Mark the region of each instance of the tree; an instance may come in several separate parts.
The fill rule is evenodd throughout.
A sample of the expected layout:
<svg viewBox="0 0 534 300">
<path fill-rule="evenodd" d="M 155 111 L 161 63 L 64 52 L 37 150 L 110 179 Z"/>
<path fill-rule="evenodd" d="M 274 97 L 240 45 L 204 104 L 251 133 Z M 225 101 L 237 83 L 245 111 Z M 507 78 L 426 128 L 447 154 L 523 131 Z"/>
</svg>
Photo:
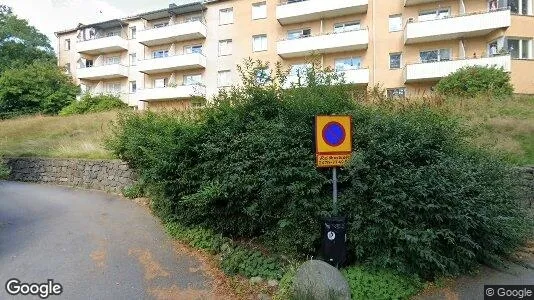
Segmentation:
<svg viewBox="0 0 534 300">
<path fill-rule="evenodd" d="M 20 67 L 31 63 L 36 60 L 43 60 L 55 63 L 56 59 L 53 49 L 48 38 L 34 27 L 28 24 L 26 20 L 18 18 L 13 12 L 11 8 L 5 5 L 0 5 L 0 73 L 11 67 Z"/>
<path fill-rule="evenodd" d="M 49 61 L 36 61 L 29 65 L 21 68 L 5 70 L 0 76 L 0 119 L 25 114 L 35 113 L 56 114 L 64 107 L 70 104 L 75 99 L 76 95 L 80 92 L 80 88 L 74 84 L 69 76 L 53 63 Z"/>
</svg>

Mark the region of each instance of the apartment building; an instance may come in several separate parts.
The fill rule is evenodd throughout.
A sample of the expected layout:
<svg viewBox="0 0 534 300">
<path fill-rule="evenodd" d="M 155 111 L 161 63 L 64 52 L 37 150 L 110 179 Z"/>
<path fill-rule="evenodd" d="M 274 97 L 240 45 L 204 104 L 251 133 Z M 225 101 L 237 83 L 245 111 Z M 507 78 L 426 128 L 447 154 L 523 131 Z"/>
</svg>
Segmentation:
<svg viewBox="0 0 534 300">
<path fill-rule="evenodd" d="M 289 80 L 295 80 L 312 53 L 317 57 L 322 65 L 343 73 L 348 83 L 365 86 L 382 85 L 390 96 L 417 96 L 430 93 L 439 79 L 464 66 L 476 65 L 501 67 L 510 73 L 516 93 L 534 94 L 534 44 L 534 0 L 258 0 L 212 0 L 181 4 L 172 4 L 167 8 L 130 17 L 87 25 L 81 24 L 75 28 L 58 32 L 59 65 L 65 67 L 85 91 L 93 93 L 111 93 L 119 95 L 125 102 L 140 109 L 168 107 L 178 108 L 197 105 L 196 96 L 210 97 L 239 79 L 236 66 L 248 57 L 274 63 L 278 61 L 291 70 Z"/>
</svg>

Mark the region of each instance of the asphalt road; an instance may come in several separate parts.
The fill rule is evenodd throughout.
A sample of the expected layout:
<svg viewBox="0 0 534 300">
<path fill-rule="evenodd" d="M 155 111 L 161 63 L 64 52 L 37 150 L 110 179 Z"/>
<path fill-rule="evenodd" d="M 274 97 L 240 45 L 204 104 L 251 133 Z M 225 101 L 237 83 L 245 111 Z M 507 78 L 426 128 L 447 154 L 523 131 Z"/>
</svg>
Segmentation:
<svg viewBox="0 0 534 300">
<path fill-rule="evenodd" d="M 157 219 L 149 214 L 147 209 L 131 201 L 101 192 L 89 191 L 53 186 L 0 181 L 0 299 L 39 299 L 35 296 L 13 297 L 6 293 L 5 283 L 11 278 L 17 278 L 24 282 L 45 282 L 50 278 L 64 287 L 61 296 L 52 296 L 47 299 L 198 299 L 211 298 L 212 280 L 203 273 L 199 262 L 190 256 L 176 251 Z"/>
</svg>

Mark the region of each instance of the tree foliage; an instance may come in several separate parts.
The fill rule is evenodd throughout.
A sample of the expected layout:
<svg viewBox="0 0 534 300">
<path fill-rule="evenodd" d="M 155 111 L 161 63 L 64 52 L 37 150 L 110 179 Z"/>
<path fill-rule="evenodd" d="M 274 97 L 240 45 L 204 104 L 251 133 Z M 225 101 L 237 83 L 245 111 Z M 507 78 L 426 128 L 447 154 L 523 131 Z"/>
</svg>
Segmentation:
<svg viewBox="0 0 534 300">
<path fill-rule="evenodd" d="M 124 108 L 128 105 L 119 98 L 113 95 L 92 95 L 88 93 L 82 96 L 78 101 L 75 101 L 65 107 L 60 111 L 60 115 L 66 115 L 81 114 L 107 111 L 115 109 Z"/>
<path fill-rule="evenodd" d="M 28 24 L 26 20 L 18 18 L 12 11 L 10 7 L 0 4 L 0 73 L 9 68 L 20 67 L 31 63 L 36 60 L 43 60 L 55 63 L 55 54 L 48 38 L 34 27 Z"/>
<path fill-rule="evenodd" d="M 312 122 L 316 114 L 348 114 L 353 116 L 355 153 L 351 162 L 339 172 L 340 206 L 349 219 L 348 234 L 352 259 L 377 267 L 394 269 L 403 273 L 415 273 L 425 278 L 441 275 L 452 275 L 471 270 L 480 262 L 495 262 L 518 246 L 529 233 L 530 223 L 520 205 L 517 181 L 509 167 L 490 155 L 470 148 L 463 140 L 462 132 L 455 120 L 424 107 L 401 110 L 360 105 L 352 97 L 365 92 L 344 84 L 323 84 L 335 82 L 326 70 L 308 70 L 304 86 L 282 89 L 285 80 L 274 75 L 258 83 L 257 71 L 263 65 L 245 64 L 243 71 L 245 85 L 220 94 L 207 109 L 183 114 L 127 113 L 120 117 L 109 145 L 116 155 L 125 160 L 138 171 L 154 201 L 154 209 L 163 219 L 190 226 L 201 226 L 230 237 L 253 238 L 271 248 L 287 254 L 315 255 L 320 240 L 321 218 L 331 214 L 331 174 L 329 170 L 317 169 L 314 163 Z"/>
<path fill-rule="evenodd" d="M 79 92 L 79 87 L 73 84 L 71 78 L 67 75 L 54 64 L 50 62 L 37 61 L 24 67 L 4 71 L 0 76 L 0 118 L 6 118 L 18 115 L 35 113 L 56 114 L 64 107 L 71 103 Z"/>
<path fill-rule="evenodd" d="M 472 98 L 479 96 L 486 96 L 492 98 L 501 98 L 512 95 L 514 90 L 511 83 L 510 74 L 505 71 L 501 68 L 489 67 L 471 66 L 462 68 L 439 81 L 436 87 L 438 93 L 449 97 Z"/>
</svg>

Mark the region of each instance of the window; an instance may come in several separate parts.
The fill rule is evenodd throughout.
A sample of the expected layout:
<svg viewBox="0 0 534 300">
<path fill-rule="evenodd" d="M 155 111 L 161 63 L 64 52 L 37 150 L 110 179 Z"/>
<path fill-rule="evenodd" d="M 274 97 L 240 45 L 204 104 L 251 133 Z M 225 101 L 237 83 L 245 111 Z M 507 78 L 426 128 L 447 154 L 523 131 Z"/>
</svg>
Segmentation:
<svg viewBox="0 0 534 300">
<path fill-rule="evenodd" d="M 219 56 L 222 56 L 231 55 L 232 51 L 232 40 L 230 39 L 226 40 L 223 40 L 219 41 Z"/>
<path fill-rule="evenodd" d="M 119 83 L 107 83 L 106 86 L 106 92 L 111 93 L 120 93 L 121 91 L 121 84 Z"/>
<path fill-rule="evenodd" d="M 153 58 L 159 58 L 168 57 L 169 55 L 169 51 L 167 50 L 157 50 L 152 52 L 153 56 Z"/>
<path fill-rule="evenodd" d="M 234 16 L 233 15 L 233 8 L 224 8 L 226 9 L 221 9 L 219 12 L 219 25 L 221 25 L 232 24 Z"/>
<path fill-rule="evenodd" d="M 184 22 L 190 22 L 201 21 L 201 15 L 189 15 L 184 18 Z"/>
<path fill-rule="evenodd" d="M 526 39 L 514 39 L 508 38 L 507 40 L 507 44 L 508 50 L 512 58 L 517 59 L 530 59 L 532 56 L 532 40 Z"/>
<path fill-rule="evenodd" d="M 296 64 L 291 66 L 290 73 L 289 75 L 292 76 L 305 76 L 307 72 L 308 69 L 311 68 L 311 64 Z"/>
<path fill-rule="evenodd" d="M 311 35 L 311 29 L 307 28 L 309 29 L 302 29 L 292 30 L 288 31 L 287 35 L 287 39 L 290 40 L 308 37 L 312 36 Z"/>
<path fill-rule="evenodd" d="M 401 66 L 401 60 L 402 54 L 400 53 L 390 53 L 390 69 L 399 69 Z"/>
<path fill-rule="evenodd" d="M 338 71 L 342 71 L 360 69 L 361 67 L 361 58 L 359 57 L 352 57 L 350 58 L 346 58 L 336 59 L 335 62 L 335 70 Z"/>
<path fill-rule="evenodd" d="M 265 19 L 267 16 L 267 9 L 266 2 L 260 2 L 252 4 L 252 18 L 253 20 L 260 19 Z"/>
<path fill-rule="evenodd" d="M 136 65 L 137 60 L 136 55 L 136 53 L 133 53 L 129 55 L 129 57 L 130 65 L 132 66 Z"/>
<path fill-rule="evenodd" d="M 130 27 L 130 38 L 132 39 L 136 39 L 136 27 L 134 26 L 132 27 Z"/>
<path fill-rule="evenodd" d="M 87 59 L 85 63 L 85 67 L 86 67 L 88 68 L 93 67 L 94 63 L 94 61 L 90 59 Z"/>
<path fill-rule="evenodd" d="M 256 82 L 259 84 L 265 84 L 270 80 L 270 76 L 269 69 L 267 68 L 261 68 L 257 70 L 256 71 Z"/>
<path fill-rule="evenodd" d="M 70 39 L 66 39 L 65 42 L 65 50 L 67 50 L 67 51 L 71 49 L 71 44 Z"/>
<path fill-rule="evenodd" d="M 406 88 L 402 87 L 398 88 L 395 88 L 387 89 L 387 98 L 392 99 L 405 98 L 406 94 Z"/>
<path fill-rule="evenodd" d="M 193 45 L 189 46 L 185 46 L 184 49 L 184 53 L 187 54 L 198 53 L 202 53 L 202 45 Z"/>
<path fill-rule="evenodd" d="M 106 37 L 120 36 L 120 31 L 110 31 L 112 32 L 107 32 L 106 35 Z"/>
<path fill-rule="evenodd" d="M 353 22 L 339 23 L 334 25 L 334 33 L 339 33 L 344 32 L 353 31 L 361 29 L 361 26 L 359 21 L 357 21 Z"/>
<path fill-rule="evenodd" d="M 507 2 L 507 6 L 510 7 L 512 13 L 525 15 L 532 14 L 532 5 L 531 0 L 508 0 Z M 503 1 L 504 0 L 500 0 L 498 4 L 499 4 L 498 8 L 502 7 L 506 8 L 506 2 L 502 3 L 504 4 L 499 3 Z"/>
<path fill-rule="evenodd" d="M 444 9 L 438 9 L 420 12 L 419 15 L 418 20 L 421 21 L 426 21 L 433 20 L 442 19 L 446 18 L 450 16 L 450 9 L 446 8 Z"/>
<path fill-rule="evenodd" d="M 253 50 L 254 52 L 265 51 L 267 50 L 267 35 L 263 34 L 264 35 L 259 35 L 253 36 Z"/>
<path fill-rule="evenodd" d="M 451 50 L 449 49 L 435 49 L 437 50 L 420 51 L 420 59 L 422 63 L 434 62 L 443 61 L 447 61 L 451 60 Z"/>
<path fill-rule="evenodd" d="M 192 85 L 201 84 L 202 82 L 202 78 L 200 74 L 197 74 L 193 75 L 184 75 L 184 79 L 183 81 L 184 85 Z"/>
<path fill-rule="evenodd" d="M 231 75 L 231 71 L 229 70 L 223 70 L 218 72 L 218 79 L 217 77 L 218 83 L 218 87 L 224 87 L 229 86 L 231 85 L 231 81 L 230 77 Z"/>
<path fill-rule="evenodd" d="M 402 15 L 390 15 L 389 18 L 389 32 L 401 31 L 402 29 Z"/>
<path fill-rule="evenodd" d="M 120 57 L 118 56 L 115 56 L 111 57 L 107 57 L 105 60 L 105 64 L 108 65 L 120 64 Z"/>
<path fill-rule="evenodd" d="M 136 81 L 130 81 L 129 84 L 129 89 L 130 93 L 135 93 L 137 89 Z"/>
<path fill-rule="evenodd" d="M 169 79 L 167 78 L 159 78 L 154 80 L 154 88 L 164 88 L 168 86 L 168 83 Z"/>
<path fill-rule="evenodd" d="M 69 74 L 71 73 L 70 67 L 70 63 L 66 63 L 64 69 L 65 67 L 65 71 L 68 75 Z"/>
<path fill-rule="evenodd" d="M 170 24 L 167 22 L 163 22 L 159 23 L 155 23 L 153 26 L 153 28 L 162 28 L 167 26 Z"/>
</svg>

